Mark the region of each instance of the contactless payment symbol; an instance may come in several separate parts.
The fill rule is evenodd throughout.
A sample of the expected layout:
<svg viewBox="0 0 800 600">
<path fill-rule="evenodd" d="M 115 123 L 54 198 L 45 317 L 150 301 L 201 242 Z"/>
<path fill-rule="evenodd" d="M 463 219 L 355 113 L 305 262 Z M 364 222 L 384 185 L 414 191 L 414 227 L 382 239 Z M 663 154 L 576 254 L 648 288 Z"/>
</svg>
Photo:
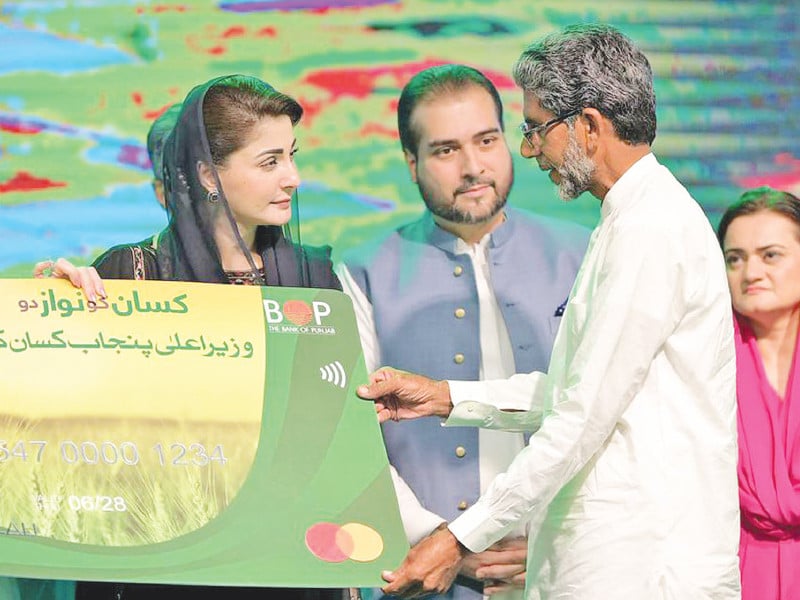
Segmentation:
<svg viewBox="0 0 800 600">
<path fill-rule="evenodd" d="M 311 526 L 306 530 L 305 541 L 307 548 L 318 558 L 327 562 L 342 562 L 348 559 L 359 562 L 369 562 L 375 560 L 382 554 L 384 546 L 382 536 L 374 529 L 361 523 L 351 522 L 341 526 L 331 522 L 320 522 Z"/>
<path fill-rule="evenodd" d="M 338 361 L 334 361 L 319 368 L 321 379 L 326 382 L 330 383 L 343 389 L 346 387 L 347 379 L 345 370 L 342 364 Z"/>
</svg>

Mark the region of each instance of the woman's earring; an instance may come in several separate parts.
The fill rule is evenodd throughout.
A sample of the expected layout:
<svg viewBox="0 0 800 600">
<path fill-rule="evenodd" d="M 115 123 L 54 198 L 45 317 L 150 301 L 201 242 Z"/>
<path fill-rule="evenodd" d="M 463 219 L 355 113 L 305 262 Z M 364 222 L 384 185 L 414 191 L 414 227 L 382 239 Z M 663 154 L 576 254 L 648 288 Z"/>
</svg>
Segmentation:
<svg viewBox="0 0 800 600">
<path fill-rule="evenodd" d="M 217 190 L 211 190 L 207 192 L 207 200 L 208 202 L 213 204 L 218 202 L 219 198 L 219 194 Z"/>
</svg>

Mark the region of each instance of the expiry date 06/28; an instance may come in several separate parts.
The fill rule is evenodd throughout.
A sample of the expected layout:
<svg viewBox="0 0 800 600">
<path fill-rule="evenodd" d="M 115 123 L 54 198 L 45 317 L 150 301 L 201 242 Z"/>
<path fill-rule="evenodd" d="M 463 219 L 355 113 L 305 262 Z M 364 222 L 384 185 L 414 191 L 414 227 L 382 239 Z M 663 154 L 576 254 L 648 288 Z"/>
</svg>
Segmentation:
<svg viewBox="0 0 800 600">
<path fill-rule="evenodd" d="M 102 495 L 88 496 L 83 496 L 71 495 L 67 497 L 67 504 L 70 509 L 76 512 L 80 511 L 89 512 L 99 511 L 100 512 L 126 512 L 128 509 L 127 504 L 124 498 L 120 496 L 106 496 Z"/>
</svg>

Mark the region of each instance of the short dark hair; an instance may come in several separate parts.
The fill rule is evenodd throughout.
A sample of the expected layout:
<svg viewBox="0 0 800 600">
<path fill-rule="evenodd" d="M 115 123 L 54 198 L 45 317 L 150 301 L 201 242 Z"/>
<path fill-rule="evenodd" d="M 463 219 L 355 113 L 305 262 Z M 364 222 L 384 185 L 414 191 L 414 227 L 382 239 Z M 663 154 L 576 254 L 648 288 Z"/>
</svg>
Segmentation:
<svg viewBox="0 0 800 600">
<path fill-rule="evenodd" d="M 527 47 L 516 62 L 513 69 L 514 79 L 521 88 L 535 96 L 543 108 L 557 115 L 584 108 L 594 108 L 611 121 L 617 136 L 628 144 L 652 144 L 656 134 L 656 104 L 651 67 L 645 55 L 625 36 L 613 27 L 599 24 L 581 24 L 569 26 L 558 32 L 549 35 Z"/>
<path fill-rule="evenodd" d="M 494 102 L 497 116 L 501 129 L 503 128 L 503 107 L 498 91 L 491 81 L 482 73 L 474 68 L 458 64 L 447 64 L 427 68 L 415 74 L 402 90 L 398 106 L 398 129 L 402 148 L 415 156 L 417 155 L 420 134 L 413 126 L 411 117 L 415 108 L 422 102 L 453 93 L 475 86 L 482 88 L 490 95 Z"/>
<path fill-rule="evenodd" d="M 170 106 L 165 110 L 153 121 L 147 135 L 146 143 L 148 155 L 150 160 L 154 178 L 158 180 L 163 180 L 163 149 L 165 140 L 174 127 L 178 120 L 182 107 L 182 103 L 177 103 Z"/>
<path fill-rule="evenodd" d="M 793 221 L 798 228 L 798 236 L 800 236 L 800 199 L 788 192 L 776 190 L 767 186 L 762 186 L 744 192 L 735 203 L 727 208 L 720 221 L 717 232 L 719 242 L 722 247 L 726 233 L 730 225 L 736 218 L 757 213 L 763 211 L 769 211 L 786 217 Z"/>
<path fill-rule="evenodd" d="M 289 96 L 278 91 L 258 78 L 244 75 L 233 75 L 223 78 L 215 83 L 206 91 L 203 103 L 203 118 L 213 163 L 217 165 L 223 165 L 229 156 L 244 144 L 252 127 L 263 117 L 288 116 L 294 126 L 302 118 L 303 110 L 299 103 Z"/>
</svg>

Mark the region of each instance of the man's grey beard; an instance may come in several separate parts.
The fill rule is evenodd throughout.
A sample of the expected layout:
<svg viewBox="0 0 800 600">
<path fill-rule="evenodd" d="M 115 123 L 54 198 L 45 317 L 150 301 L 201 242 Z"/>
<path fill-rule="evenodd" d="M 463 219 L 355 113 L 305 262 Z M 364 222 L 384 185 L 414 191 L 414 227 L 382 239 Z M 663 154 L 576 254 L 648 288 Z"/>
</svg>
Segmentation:
<svg viewBox="0 0 800 600">
<path fill-rule="evenodd" d="M 566 201 L 573 200 L 589 189 L 592 181 L 596 166 L 580 147 L 574 129 L 574 125 L 569 125 L 568 143 L 563 156 L 562 165 L 555 170 L 560 174 L 561 181 L 557 187 L 560 198 Z"/>
</svg>

